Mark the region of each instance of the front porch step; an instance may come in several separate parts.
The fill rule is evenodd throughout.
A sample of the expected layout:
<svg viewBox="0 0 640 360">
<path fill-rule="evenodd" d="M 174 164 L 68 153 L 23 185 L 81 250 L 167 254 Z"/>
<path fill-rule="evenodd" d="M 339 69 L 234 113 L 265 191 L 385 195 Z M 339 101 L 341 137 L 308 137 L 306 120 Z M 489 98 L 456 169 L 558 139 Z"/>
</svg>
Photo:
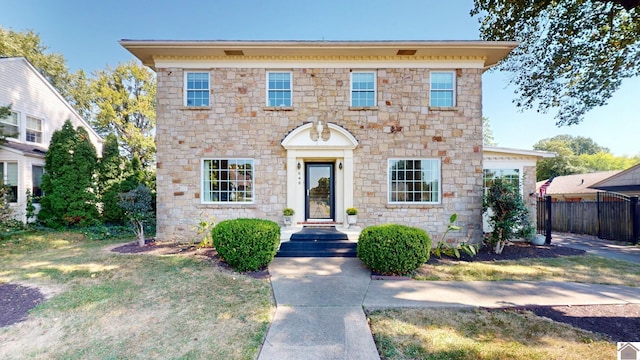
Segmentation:
<svg viewBox="0 0 640 360">
<path fill-rule="evenodd" d="M 290 241 L 282 243 L 278 252 L 275 256 L 279 257 L 356 257 L 356 250 L 357 242 L 345 241 L 311 240 L 313 241 Z"/>
</svg>

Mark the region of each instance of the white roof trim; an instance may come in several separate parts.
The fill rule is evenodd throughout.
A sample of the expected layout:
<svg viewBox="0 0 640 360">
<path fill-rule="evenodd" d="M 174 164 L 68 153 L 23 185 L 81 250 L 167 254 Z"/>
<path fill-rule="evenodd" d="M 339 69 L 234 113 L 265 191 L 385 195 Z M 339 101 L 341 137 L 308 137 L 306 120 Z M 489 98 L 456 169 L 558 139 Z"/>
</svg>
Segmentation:
<svg viewBox="0 0 640 360">
<path fill-rule="evenodd" d="M 557 156 L 557 153 L 553 152 L 534 150 L 527 150 L 521 149 L 509 148 L 490 146 L 483 146 L 483 152 L 491 152 L 507 154 L 516 155 L 534 156 L 540 158 L 553 158 Z"/>
</svg>

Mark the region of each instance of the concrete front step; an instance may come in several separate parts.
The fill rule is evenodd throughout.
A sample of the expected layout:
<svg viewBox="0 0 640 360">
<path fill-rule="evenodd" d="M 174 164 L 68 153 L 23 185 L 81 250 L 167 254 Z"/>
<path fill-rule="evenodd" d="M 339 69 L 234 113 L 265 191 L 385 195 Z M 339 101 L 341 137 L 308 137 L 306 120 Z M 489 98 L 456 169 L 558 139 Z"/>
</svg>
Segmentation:
<svg viewBox="0 0 640 360">
<path fill-rule="evenodd" d="M 290 241 L 282 243 L 276 256 L 279 257 L 356 257 L 356 249 L 357 243 L 348 241 L 328 241 Z"/>
</svg>

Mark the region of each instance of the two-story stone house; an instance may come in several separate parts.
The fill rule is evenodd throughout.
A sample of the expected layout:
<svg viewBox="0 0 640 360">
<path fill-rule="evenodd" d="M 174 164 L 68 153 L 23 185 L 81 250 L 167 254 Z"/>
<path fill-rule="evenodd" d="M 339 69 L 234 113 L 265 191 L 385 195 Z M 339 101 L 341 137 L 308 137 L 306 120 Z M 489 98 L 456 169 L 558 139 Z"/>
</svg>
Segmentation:
<svg viewBox="0 0 640 360">
<path fill-rule="evenodd" d="M 123 46 L 157 73 L 157 193 L 158 239 L 187 240 L 194 238 L 194 226 L 199 218 L 214 216 L 218 220 L 241 217 L 256 217 L 281 221 L 283 207 L 295 209 L 294 225 L 309 222 L 346 222 L 345 209 L 352 206 L 359 208 L 358 221 L 361 226 L 385 223 L 396 223 L 422 227 L 437 239 L 444 230 L 452 213 L 458 213 L 458 223 L 465 229 L 457 235 L 461 241 L 479 240 L 482 232 L 483 161 L 482 154 L 482 74 L 509 53 L 518 44 L 510 42 L 455 41 L 153 41 L 121 40 Z"/>
</svg>

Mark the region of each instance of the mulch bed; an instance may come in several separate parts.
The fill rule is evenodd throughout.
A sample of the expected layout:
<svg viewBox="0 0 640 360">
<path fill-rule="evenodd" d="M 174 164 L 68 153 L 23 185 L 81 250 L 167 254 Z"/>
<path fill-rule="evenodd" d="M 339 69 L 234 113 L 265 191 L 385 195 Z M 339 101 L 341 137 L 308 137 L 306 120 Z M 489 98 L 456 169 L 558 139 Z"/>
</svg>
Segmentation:
<svg viewBox="0 0 640 360">
<path fill-rule="evenodd" d="M 552 258 L 583 255 L 586 251 L 577 249 L 566 247 L 552 245 L 548 246 L 534 246 L 529 243 L 517 242 L 513 242 L 504 247 L 502 254 L 498 255 L 489 251 L 487 247 L 482 248 L 475 257 L 471 257 L 461 251 L 461 258 L 449 257 L 444 255 L 440 258 L 432 255 L 427 263 L 432 265 L 462 261 L 467 262 L 479 262 L 509 260 L 517 260 L 527 258 Z"/>
<path fill-rule="evenodd" d="M 538 315 L 582 329 L 603 334 L 613 341 L 623 341 L 627 342 L 640 341 L 640 304 L 620 305 L 555 306 L 549 307 L 531 307 L 515 309 L 504 309 L 491 311 L 517 311 L 528 310 Z M 502 255 L 492 254 L 485 250 L 479 252 L 477 256 L 471 257 L 464 255 L 461 259 L 446 257 L 439 258 L 432 256 L 427 264 L 449 263 L 463 261 L 490 261 L 513 260 L 525 258 L 544 258 L 583 255 L 585 251 L 559 246 L 533 246 L 527 243 L 513 243 L 505 248 Z M 0 284 L 0 327 L 7 326 L 26 319 L 28 311 L 44 300 L 44 296 L 38 290 L 14 284 Z M 158 243 L 152 240 L 148 240 L 144 247 L 140 247 L 135 242 L 116 247 L 111 251 L 126 254 L 139 254 L 144 253 L 159 255 L 181 254 L 191 256 L 204 256 L 223 271 L 233 272 L 224 261 L 219 258 L 215 250 L 211 248 L 198 248 L 196 244 L 178 243 Z M 263 279 L 269 277 L 268 269 L 246 274 L 250 276 Z"/>
<path fill-rule="evenodd" d="M 28 315 L 28 311 L 44 300 L 44 295 L 37 289 L 9 283 L 4 284 L 0 284 L 0 327 L 11 325 L 26 320 Z"/>
</svg>

